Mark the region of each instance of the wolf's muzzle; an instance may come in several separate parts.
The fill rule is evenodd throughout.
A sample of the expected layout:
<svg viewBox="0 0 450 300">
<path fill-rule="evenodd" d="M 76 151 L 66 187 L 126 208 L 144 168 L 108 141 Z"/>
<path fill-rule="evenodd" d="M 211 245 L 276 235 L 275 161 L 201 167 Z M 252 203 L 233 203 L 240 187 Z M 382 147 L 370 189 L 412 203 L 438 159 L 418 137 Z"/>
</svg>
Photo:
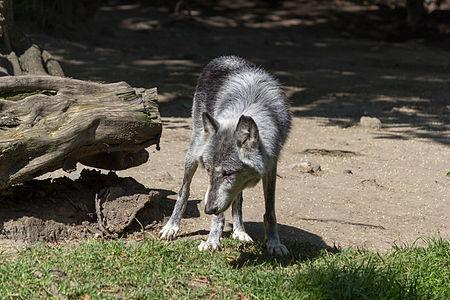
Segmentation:
<svg viewBox="0 0 450 300">
<path fill-rule="evenodd" d="M 216 214 L 217 214 L 218 209 L 216 208 L 218 207 L 211 207 L 211 205 L 207 205 L 210 203 L 207 203 L 205 207 L 205 213 L 209 215 Z"/>
</svg>

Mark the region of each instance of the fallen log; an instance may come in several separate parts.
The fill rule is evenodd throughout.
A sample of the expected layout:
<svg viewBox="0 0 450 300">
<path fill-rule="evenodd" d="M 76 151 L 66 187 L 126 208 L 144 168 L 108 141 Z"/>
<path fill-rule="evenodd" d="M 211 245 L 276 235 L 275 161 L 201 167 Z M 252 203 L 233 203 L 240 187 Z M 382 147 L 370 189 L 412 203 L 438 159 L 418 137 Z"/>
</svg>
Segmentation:
<svg viewBox="0 0 450 300">
<path fill-rule="evenodd" d="M 120 170 L 139 165 L 147 161 L 148 155 L 145 148 L 154 144 L 158 145 L 162 130 L 162 125 L 158 108 L 156 88 L 151 89 L 133 88 L 124 82 L 105 84 L 51 76 L 8 76 L 0 78 L 0 189 L 11 185 L 29 180 L 48 172 L 62 168 L 67 171 L 74 170 L 77 162 L 90 166 L 111 170 Z"/>
<path fill-rule="evenodd" d="M 0 0 L 0 76 L 21 75 L 41 75 L 64 76 L 64 72 L 58 62 L 54 59 L 50 53 L 37 45 L 24 34 L 16 25 L 14 18 L 13 0 Z"/>
</svg>

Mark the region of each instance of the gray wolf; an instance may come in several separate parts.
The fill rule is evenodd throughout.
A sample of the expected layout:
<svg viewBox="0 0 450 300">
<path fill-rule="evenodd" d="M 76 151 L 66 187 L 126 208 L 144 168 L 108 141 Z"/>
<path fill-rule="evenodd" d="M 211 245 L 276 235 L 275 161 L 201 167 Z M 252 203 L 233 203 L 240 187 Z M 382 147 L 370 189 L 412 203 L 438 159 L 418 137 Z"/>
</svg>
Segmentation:
<svg viewBox="0 0 450 300">
<path fill-rule="evenodd" d="M 286 247 L 280 242 L 275 212 L 275 193 L 277 162 L 280 152 L 289 132 L 291 121 L 289 103 L 275 78 L 262 69 L 239 57 L 233 56 L 223 56 L 213 60 L 206 65 L 199 79 L 194 96 L 192 114 L 193 130 L 185 160 L 185 169 L 183 181 L 173 212 L 168 222 L 160 232 L 160 238 L 169 240 L 175 238 L 179 228 L 179 224 L 188 200 L 191 180 L 199 164 L 206 169 L 209 179 L 209 186 L 205 196 L 205 213 L 212 215 L 211 229 L 207 240 L 198 245 L 200 250 L 219 250 L 225 219 L 223 211 L 232 206 L 233 232 L 232 237 L 247 242 L 252 241 L 251 237 L 246 233 L 242 219 L 242 192 L 245 188 L 255 186 L 262 178 L 264 191 L 265 205 L 264 223 L 265 231 L 265 241 L 269 254 L 282 256 L 289 253 Z"/>
</svg>

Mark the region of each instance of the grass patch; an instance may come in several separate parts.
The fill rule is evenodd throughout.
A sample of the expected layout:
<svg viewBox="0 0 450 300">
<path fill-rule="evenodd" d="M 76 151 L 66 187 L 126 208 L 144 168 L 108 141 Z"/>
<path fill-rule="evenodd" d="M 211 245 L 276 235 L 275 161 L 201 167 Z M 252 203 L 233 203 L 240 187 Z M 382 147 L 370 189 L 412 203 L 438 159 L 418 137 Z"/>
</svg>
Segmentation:
<svg viewBox="0 0 450 300">
<path fill-rule="evenodd" d="M 123 240 L 88 240 L 79 245 L 50 247 L 44 244 L 21 251 L 11 256 L 0 255 L 0 299 L 61 297 L 74 298 L 114 299 L 121 298 L 133 299 L 208 298 L 237 298 L 245 296 L 251 299 L 269 298 L 288 299 L 450 299 L 450 252 L 449 241 L 439 238 L 425 239 L 427 247 L 412 246 L 396 248 L 385 254 L 374 252 L 355 250 L 332 251 L 295 243 L 286 243 L 293 254 L 290 258 L 278 259 L 267 256 L 262 243 L 247 245 L 226 238 L 223 243 L 223 251 L 213 254 L 197 251 L 198 240 L 186 239 L 168 243 L 153 239 L 136 242 Z"/>
</svg>

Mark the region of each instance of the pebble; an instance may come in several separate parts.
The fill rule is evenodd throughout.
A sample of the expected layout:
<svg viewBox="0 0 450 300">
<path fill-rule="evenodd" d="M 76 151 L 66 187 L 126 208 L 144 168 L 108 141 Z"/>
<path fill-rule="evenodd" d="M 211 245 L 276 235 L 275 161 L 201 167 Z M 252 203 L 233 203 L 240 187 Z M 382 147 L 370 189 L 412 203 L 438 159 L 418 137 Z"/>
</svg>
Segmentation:
<svg viewBox="0 0 450 300">
<path fill-rule="evenodd" d="M 291 164 L 291 169 L 299 169 L 301 172 L 308 173 L 316 174 L 322 170 L 320 165 L 316 163 L 312 162 L 306 161 L 304 162 L 296 163 L 292 165 Z"/>
<path fill-rule="evenodd" d="M 359 124 L 362 128 L 369 129 L 379 130 L 381 127 L 381 122 L 378 118 L 372 117 L 362 116 L 364 117 L 361 117 Z"/>
</svg>

